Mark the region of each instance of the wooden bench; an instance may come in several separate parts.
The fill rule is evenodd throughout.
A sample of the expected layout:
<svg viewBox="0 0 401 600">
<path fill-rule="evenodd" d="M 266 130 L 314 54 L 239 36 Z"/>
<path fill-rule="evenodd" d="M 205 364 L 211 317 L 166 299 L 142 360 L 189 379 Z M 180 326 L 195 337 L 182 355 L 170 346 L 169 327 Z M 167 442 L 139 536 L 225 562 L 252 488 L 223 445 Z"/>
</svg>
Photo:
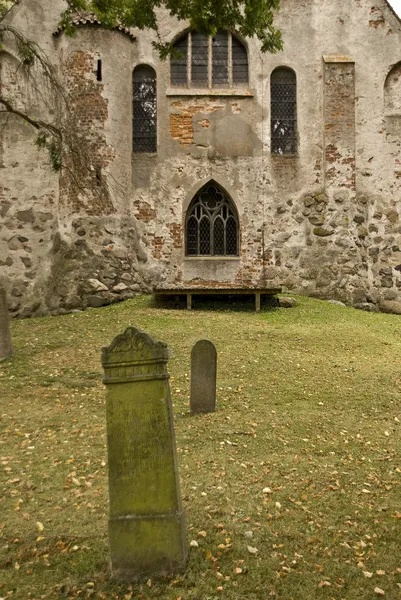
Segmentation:
<svg viewBox="0 0 401 600">
<path fill-rule="evenodd" d="M 254 295 L 255 299 L 255 308 L 256 312 L 260 311 L 262 295 L 273 296 L 282 292 L 281 288 L 202 288 L 170 288 L 166 289 L 160 288 L 156 288 L 152 291 L 156 299 L 162 296 L 186 296 L 187 302 L 187 309 L 191 310 L 193 296 L 198 295 Z"/>
</svg>

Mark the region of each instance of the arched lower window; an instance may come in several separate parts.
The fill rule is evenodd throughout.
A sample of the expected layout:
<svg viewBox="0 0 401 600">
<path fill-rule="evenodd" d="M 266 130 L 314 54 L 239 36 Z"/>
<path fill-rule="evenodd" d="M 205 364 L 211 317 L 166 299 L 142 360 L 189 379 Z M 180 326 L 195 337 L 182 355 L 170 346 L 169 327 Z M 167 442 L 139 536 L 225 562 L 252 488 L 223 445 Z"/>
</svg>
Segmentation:
<svg viewBox="0 0 401 600">
<path fill-rule="evenodd" d="M 391 69 L 386 79 L 384 89 L 384 103 L 385 115 L 401 115 L 401 62 L 399 62 Z"/>
<path fill-rule="evenodd" d="M 152 153 L 157 151 L 157 115 L 156 84 L 156 74 L 153 68 L 147 65 L 140 65 L 135 68 L 133 74 L 133 152 L 147 152 Z"/>
<path fill-rule="evenodd" d="M 295 154 L 297 149 L 297 118 L 296 99 L 297 89 L 295 72 L 288 68 L 281 67 L 274 70 L 271 75 L 271 152 L 274 154 Z"/>
<path fill-rule="evenodd" d="M 174 44 L 174 48 L 180 53 L 181 57 L 172 59 L 171 64 L 171 84 L 174 86 L 219 88 L 224 87 L 230 87 L 248 83 L 248 58 L 246 48 L 242 42 L 228 31 L 219 30 L 213 38 L 197 32 L 188 32 Z"/>
<path fill-rule="evenodd" d="M 214 183 L 210 183 L 201 189 L 195 197 L 190 206 L 187 213 L 185 230 L 186 236 L 186 256 L 237 256 L 239 252 L 239 231 L 237 214 L 232 202 L 222 189 Z"/>
</svg>

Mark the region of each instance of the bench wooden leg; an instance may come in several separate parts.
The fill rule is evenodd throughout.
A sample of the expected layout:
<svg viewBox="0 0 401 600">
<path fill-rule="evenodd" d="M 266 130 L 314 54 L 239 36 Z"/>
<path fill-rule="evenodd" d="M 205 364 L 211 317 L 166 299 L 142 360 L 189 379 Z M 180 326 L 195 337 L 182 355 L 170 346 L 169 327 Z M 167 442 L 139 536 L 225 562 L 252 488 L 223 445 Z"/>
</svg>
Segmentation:
<svg viewBox="0 0 401 600">
<path fill-rule="evenodd" d="M 255 295 L 255 310 L 256 312 L 260 312 L 261 306 L 261 296 L 260 292 L 256 292 Z"/>
<path fill-rule="evenodd" d="M 190 310 L 191 310 L 192 306 L 192 294 L 188 293 L 187 296 L 187 309 Z"/>
</svg>

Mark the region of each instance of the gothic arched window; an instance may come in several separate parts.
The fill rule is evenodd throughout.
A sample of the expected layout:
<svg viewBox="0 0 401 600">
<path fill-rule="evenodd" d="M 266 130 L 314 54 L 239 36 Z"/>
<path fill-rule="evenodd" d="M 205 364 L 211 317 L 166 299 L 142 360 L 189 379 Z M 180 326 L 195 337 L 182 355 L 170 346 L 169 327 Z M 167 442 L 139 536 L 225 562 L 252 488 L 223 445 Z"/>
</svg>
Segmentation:
<svg viewBox="0 0 401 600">
<path fill-rule="evenodd" d="M 135 68 L 133 72 L 133 152 L 147 152 L 152 153 L 157 151 L 157 115 L 156 84 L 156 74 L 153 68 L 147 65 L 140 65 Z"/>
<path fill-rule="evenodd" d="M 246 48 L 242 42 L 228 31 L 219 30 L 213 38 L 197 32 L 189 32 L 182 37 L 174 44 L 174 48 L 182 55 L 171 60 L 171 84 L 175 86 L 198 87 L 229 87 L 248 83 L 248 58 Z"/>
<path fill-rule="evenodd" d="M 281 67 L 274 70 L 271 75 L 271 152 L 274 154 L 295 154 L 297 149 L 297 118 L 296 97 L 297 93 L 296 76 L 295 72 L 288 68 Z"/>
<path fill-rule="evenodd" d="M 237 256 L 239 252 L 239 231 L 237 214 L 232 202 L 222 189 L 213 182 L 203 187 L 193 200 L 187 212 L 185 232 L 186 236 L 186 256 Z"/>
</svg>

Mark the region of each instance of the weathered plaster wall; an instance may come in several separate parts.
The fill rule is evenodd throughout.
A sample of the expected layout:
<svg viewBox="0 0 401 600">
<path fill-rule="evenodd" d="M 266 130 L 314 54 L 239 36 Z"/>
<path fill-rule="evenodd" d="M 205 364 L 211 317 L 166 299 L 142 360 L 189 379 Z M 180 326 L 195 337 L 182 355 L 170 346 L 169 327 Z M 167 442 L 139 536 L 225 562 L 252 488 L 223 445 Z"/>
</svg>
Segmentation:
<svg viewBox="0 0 401 600">
<path fill-rule="evenodd" d="M 401 59 L 401 25 L 384 0 L 340 0 L 332 4 L 318 0 L 283 0 L 277 23 L 284 33 L 285 50 L 275 55 L 262 55 L 255 40 L 248 41 L 250 84 L 231 90 L 179 90 L 170 86 L 169 63 L 160 61 L 152 46 L 152 36 L 138 31 L 135 43 L 121 33 L 83 27 L 74 39 L 49 39 L 58 19 L 37 35 L 63 70 L 75 110 L 76 123 L 87 132 L 95 178 L 99 172 L 109 186 L 106 194 L 81 195 L 61 182 L 59 195 L 56 180 L 21 129 L 14 128 L 3 142 L 3 162 L 9 175 L 18 163 L 17 186 L 10 175 L 2 198 L 4 217 L 0 243 L 8 247 L 11 236 L 24 232 L 48 215 L 43 240 L 33 239 L 32 277 L 27 279 L 21 260 L 28 242 L 18 242 L 19 263 L 5 266 L 12 281 L 19 279 L 28 291 L 38 283 L 40 264 L 49 284 L 43 311 L 102 304 L 150 288 L 152 284 L 171 286 L 211 286 L 278 285 L 321 297 L 336 297 L 355 304 L 401 297 L 400 187 L 401 183 L 401 112 L 396 100 L 399 83 L 399 67 L 388 73 Z M 240 256 L 227 259 L 185 258 L 184 245 L 185 213 L 195 193 L 211 179 L 223 187 L 234 201 L 240 220 Z M 297 156 L 275 156 L 270 153 L 270 73 L 278 66 L 290 66 L 297 74 L 298 150 Z M 131 73 L 138 64 L 150 64 L 157 72 L 158 152 L 154 154 L 132 154 Z M 162 15 L 162 29 L 172 40 L 182 31 L 183 26 Z M 35 179 L 38 216 L 31 216 L 32 187 L 25 174 L 31 167 Z M 103 62 L 103 81 L 96 82 L 95 69 L 98 58 Z M 9 219 L 20 212 L 28 225 Z M 27 305 L 24 290 L 18 310 Z M 44 187 L 43 169 L 51 185 Z M 0 260 L 11 260 L 1 253 Z"/>
<path fill-rule="evenodd" d="M 132 142 L 131 119 L 131 81 L 132 65 L 136 57 L 136 48 L 129 37 L 121 33 L 94 28 L 79 29 L 75 38 L 58 37 L 57 45 L 66 88 L 69 94 L 71 127 L 82 134 L 88 146 L 84 150 L 92 172 L 94 188 L 81 193 L 73 181 L 61 177 L 59 207 L 60 227 L 52 273 L 50 297 L 62 308 L 97 306 L 128 297 L 142 290 L 149 289 L 155 273 L 151 269 L 142 238 L 143 233 L 132 215 L 130 202 L 131 188 L 131 154 Z M 102 66 L 101 82 L 97 80 L 97 66 L 100 59 Z"/>
<path fill-rule="evenodd" d="M 66 126 L 76 128 L 86 139 L 86 148 L 79 148 L 84 166 L 93 177 L 94 189 L 82 191 L 66 173 L 60 177 L 51 171 L 47 154 L 35 147 L 36 131 L 15 117 L 3 118 L 0 152 L 2 171 L 0 194 L 0 273 L 8 288 L 11 310 L 15 315 L 25 316 L 101 305 L 121 299 L 150 288 L 152 280 L 157 278 L 157 267 L 153 270 L 149 264 L 142 232 L 131 212 L 130 202 L 131 182 L 131 73 L 135 50 L 132 40 L 122 33 L 88 28 L 79 31 L 74 38 L 54 37 L 64 2 L 58 2 L 56 7 L 49 2 L 49 10 L 44 10 L 43 3 L 28 7 L 24 3 L 16 7 L 9 17 L 13 25 L 28 34 L 34 31 L 38 43 L 44 48 L 65 84 L 69 110 Z M 36 97 L 29 85 L 29 78 L 17 77 L 18 60 L 5 54 L 1 60 L 1 81 L 13 99 L 17 99 L 21 109 L 50 120 L 52 105 Z M 98 59 L 102 60 L 103 81 L 97 82 L 96 71 Z M 67 153 L 63 160 L 69 169 L 73 165 Z"/>
<path fill-rule="evenodd" d="M 53 236 L 58 227 L 57 212 L 58 190 L 58 178 L 48 169 L 48 160 L 35 145 L 36 135 L 31 127 L 14 116 L 0 117 L 0 274 L 6 283 L 10 307 L 13 312 L 24 315 L 31 314 L 41 307 L 41 297 L 49 274 L 50 264 L 49 255 Z M 12 97 L 20 100 L 16 108 L 24 109 L 23 97 L 29 96 L 31 105 L 38 106 L 42 103 L 36 92 L 27 85 L 21 88 L 14 74 L 18 64 L 12 56 L 3 53 L 1 57 L 0 80 L 2 86 L 7 84 L 7 90 Z M 34 111 L 34 116 L 41 116 L 38 110 Z"/>
</svg>

